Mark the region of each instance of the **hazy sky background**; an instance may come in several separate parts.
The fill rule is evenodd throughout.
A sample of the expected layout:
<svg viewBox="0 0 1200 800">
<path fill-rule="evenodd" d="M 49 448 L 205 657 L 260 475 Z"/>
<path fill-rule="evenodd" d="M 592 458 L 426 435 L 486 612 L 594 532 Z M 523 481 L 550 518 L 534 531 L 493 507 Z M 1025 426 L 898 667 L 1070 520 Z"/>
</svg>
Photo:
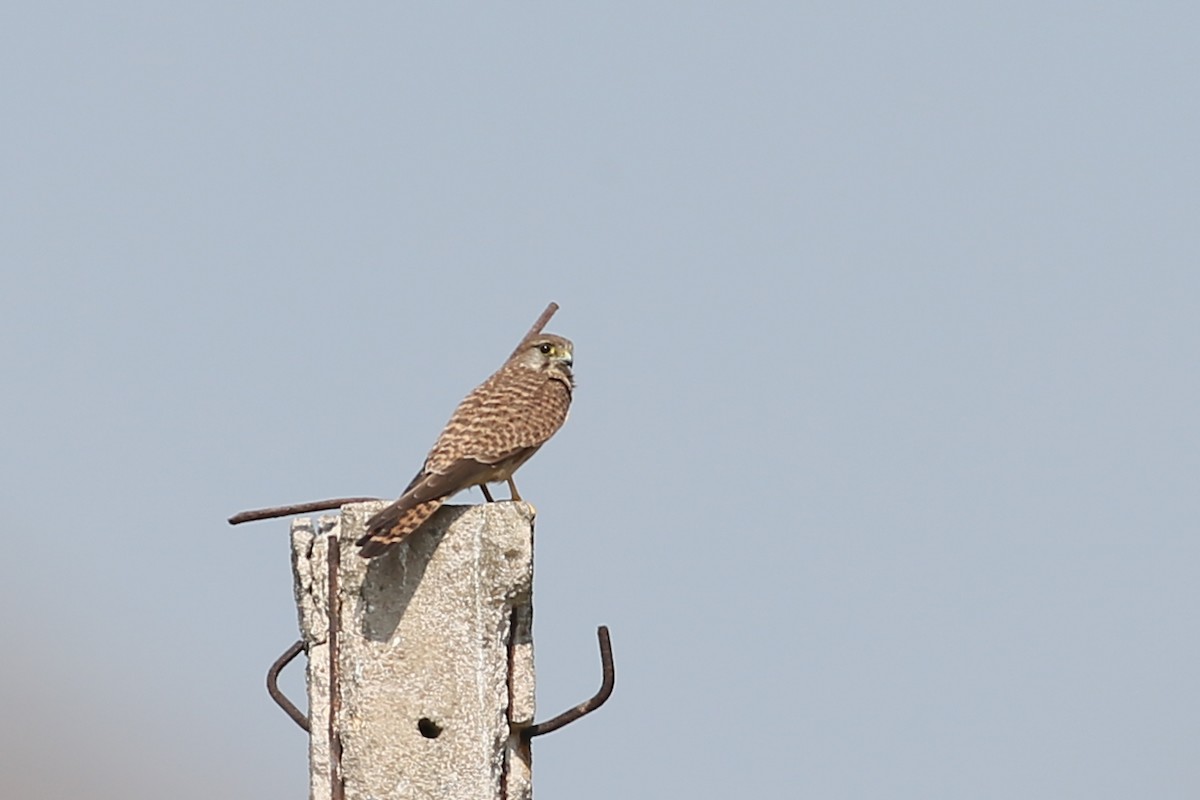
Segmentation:
<svg viewBox="0 0 1200 800">
<path fill-rule="evenodd" d="M 0 237 L 5 265 L 0 315 L 8 543 L 0 588 L 4 641 L 0 663 L 0 794 L 13 797 L 302 798 L 307 792 L 306 738 L 263 691 L 266 666 L 297 637 L 285 520 L 232 529 L 223 520 L 243 508 L 351 494 L 394 496 L 412 475 L 457 400 L 498 365 L 549 300 L 563 306 L 549 329 L 575 339 L 579 385 L 570 423 L 523 471 L 522 491 L 539 509 L 535 607 L 541 717 L 587 698 L 599 683 L 594 626 L 611 625 L 618 670 L 617 694 L 600 713 L 535 743 L 538 798 L 1194 798 L 1200 795 L 1200 536 L 1200 330 L 1200 11 L 1186 3 L 439 3 L 12 3 L 0 13 Z M 298 664 L 285 685 L 302 697 Z"/>
</svg>

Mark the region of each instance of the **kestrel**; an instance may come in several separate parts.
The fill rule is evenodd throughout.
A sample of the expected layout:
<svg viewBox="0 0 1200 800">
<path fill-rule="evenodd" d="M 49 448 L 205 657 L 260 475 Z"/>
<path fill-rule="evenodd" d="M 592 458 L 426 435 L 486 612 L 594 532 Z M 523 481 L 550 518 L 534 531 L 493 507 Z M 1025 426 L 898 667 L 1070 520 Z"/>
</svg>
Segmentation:
<svg viewBox="0 0 1200 800">
<path fill-rule="evenodd" d="M 502 366 L 459 404 L 429 453 L 422 468 L 399 499 L 367 520 L 367 533 L 358 542 L 362 558 L 377 556 L 419 528 L 452 494 L 479 485 L 489 503 L 492 499 L 486 483 L 507 481 L 513 501 L 521 499 L 512 476 L 562 425 L 567 417 L 573 389 L 573 342 L 555 335 L 543 334 L 526 339 Z"/>
</svg>

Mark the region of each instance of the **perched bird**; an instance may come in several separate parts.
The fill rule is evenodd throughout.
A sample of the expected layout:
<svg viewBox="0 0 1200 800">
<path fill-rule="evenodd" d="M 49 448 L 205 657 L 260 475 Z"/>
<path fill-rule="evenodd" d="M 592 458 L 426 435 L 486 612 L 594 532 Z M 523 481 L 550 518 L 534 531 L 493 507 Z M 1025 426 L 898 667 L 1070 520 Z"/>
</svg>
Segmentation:
<svg viewBox="0 0 1200 800">
<path fill-rule="evenodd" d="M 452 494 L 479 485 L 488 501 L 493 501 L 486 483 L 507 481 L 513 500 L 521 500 L 512 476 L 562 425 L 567 417 L 573 389 L 573 343 L 566 338 L 544 333 L 527 338 L 504 364 L 460 403 L 429 453 L 422 468 L 397 500 L 367 520 L 367 533 L 358 542 L 361 557 L 376 557 L 420 527 Z"/>
</svg>

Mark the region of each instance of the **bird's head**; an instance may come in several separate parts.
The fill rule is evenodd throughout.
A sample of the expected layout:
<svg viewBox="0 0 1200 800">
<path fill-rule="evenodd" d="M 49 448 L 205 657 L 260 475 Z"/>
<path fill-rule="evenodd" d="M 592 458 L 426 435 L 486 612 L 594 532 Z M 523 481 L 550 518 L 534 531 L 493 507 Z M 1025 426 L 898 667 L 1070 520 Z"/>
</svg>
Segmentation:
<svg viewBox="0 0 1200 800">
<path fill-rule="evenodd" d="M 569 379 L 572 377 L 573 353 L 573 343 L 566 338 L 551 334 L 540 334 L 525 342 L 514 356 L 513 360 L 524 367 L 558 373 Z"/>
</svg>

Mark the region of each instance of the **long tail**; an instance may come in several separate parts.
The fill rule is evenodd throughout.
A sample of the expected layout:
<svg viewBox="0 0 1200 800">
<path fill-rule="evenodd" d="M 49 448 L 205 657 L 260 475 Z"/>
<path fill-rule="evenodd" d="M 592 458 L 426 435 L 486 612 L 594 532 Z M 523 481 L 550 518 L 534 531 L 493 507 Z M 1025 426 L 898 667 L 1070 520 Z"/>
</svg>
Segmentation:
<svg viewBox="0 0 1200 800">
<path fill-rule="evenodd" d="M 357 543 L 360 547 L 359 555 L 365 558 L 370 558 L 381 554 L 413 532 L 431 516 L 444 503 L 444 498 L 436 498 L 408 507 L 402 498 L 379 512 L 367 521 L 367 532 Z"/>
</svg>

